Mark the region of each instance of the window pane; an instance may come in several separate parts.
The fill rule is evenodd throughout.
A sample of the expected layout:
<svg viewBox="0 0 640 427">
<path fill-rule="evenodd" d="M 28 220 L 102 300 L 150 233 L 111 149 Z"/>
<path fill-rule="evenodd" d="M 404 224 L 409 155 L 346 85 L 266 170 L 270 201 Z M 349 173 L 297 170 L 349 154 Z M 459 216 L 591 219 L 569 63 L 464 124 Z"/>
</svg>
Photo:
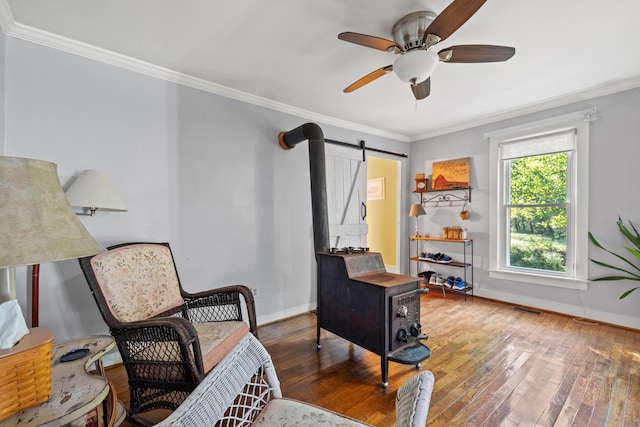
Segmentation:
<svg viewBox="0 0 640 427">
<path fill-rule="evenodd" d="M 508 218 L 510 218 L 510 231 L 509 235 L 507 263 L 509 267 L 519 267 L 558 272 L 566 272 L 566 223 L 567 215 L 566 206 L 546 206 L 544 207 L 521 207 L 508 209 Z"/>
<path fill-rule="evenodd" d="M 567 152 L 521 158 L 510 161 L 510 205 L 551 203 L 564 203 L 567 199 Z"/>
</svg>

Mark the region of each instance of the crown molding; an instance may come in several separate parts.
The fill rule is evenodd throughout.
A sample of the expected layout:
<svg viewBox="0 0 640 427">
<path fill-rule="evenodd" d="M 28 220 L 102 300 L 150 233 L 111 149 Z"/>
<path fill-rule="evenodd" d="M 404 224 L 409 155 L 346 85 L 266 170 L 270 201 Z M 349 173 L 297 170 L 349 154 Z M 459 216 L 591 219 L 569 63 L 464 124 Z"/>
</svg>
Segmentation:
<svg viewBox="0 0 640 427">
<path fill-rule="evenodd" d="M 617 81 L 585 90 L 547 100 L 520 108 L 472 119 L 464 123 L 458 123 L 429 132 L 410 137 L 410 142 L 414 142 L 423 140 L 488 124 L 546 110 L 596 98 L 640 87 L 640 77 L 633 78 Z"/>
<path fill-rule="evenodd" d="M 9 6 L 6 0 L 0 0 L 0 23 L 4 33 L 8 36 L 69 53 L 149 76 L 254 105 L 302 118 L 308 120 L 321 122 L 325 124 L 404 142 L 409 142 L 409 135 L 395 133 L 324 115 L 258 96 L 156 65 L 62 36 L 21 24 L 14 20 Z"/>
<path fill-rule="evenodd" d="M 209 81 L 162 67 L 85 43 L 21 24 L 15 21 L 7 0 L 0 0 L 0 25 L 6 35 L 12 37 L 55 49 L 149 76 L 272 110 L 313 121 L 321 122 L 325 124 L 403 142 L 415 142 L 484 125 L 610 94 L 640 87 L 640 77 L 614 82 L 571 94 L 561 96 L 523 107 L 456 123 L 417 135 L 400 134 L 320 114 L 238 90 Z"/>
<path fill-rule="evenodd" d="M 0 26 L 6 34 L 13 26 L 15 22 L 12 12 L 6 0 L 0 0 Z"/>
</svg>

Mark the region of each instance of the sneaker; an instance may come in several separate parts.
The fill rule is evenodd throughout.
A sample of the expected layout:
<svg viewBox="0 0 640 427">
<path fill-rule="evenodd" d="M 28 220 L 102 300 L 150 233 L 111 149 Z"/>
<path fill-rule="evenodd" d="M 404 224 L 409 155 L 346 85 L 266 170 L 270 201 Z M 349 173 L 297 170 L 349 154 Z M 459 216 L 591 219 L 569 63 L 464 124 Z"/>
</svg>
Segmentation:
<svg viewBox="0 0 640 427">
<path fill-rule="evenodd" d="M 437 285 L 437 274 L 432 274 L 429 279 L 429 282 L 427 282 L 431 285 Z"/>
<path fill-rule="evenodd" d="M 418 276 L 423 278 L 428 281 L 430 278 L 434 273 L 433 271 L 425 271 L 418 273 Z"/>
<path fill-rule="evenodd" d="M 455 279 L 455 283 L 453 285 L 453 289 L 460 290 L 464 290 L 466 289 L 466 285 L 464 281 L 459 277 Z"/>
<path fill-rule="evenodd" d="M 439 256 L 437 260 L 438 263 L 448 263 L 452 262 L 452 258 L 447 255 L 443 253 L 441 254 L 439 254 Z"/>
<path fill-rule="evenodd" d="M 455 283 L 455 279 L 453 276 L 448 276 L 444 282 L 444 286 L 448 288 L 452 288 L 452 287 Z"/>
<path fill-rule="evenodd" d="M 444 280 L 445 280 L 443 276 L 437 275 L 436 280 L 436 285 L 440 286 L 444 286 Z"/>
<path fill-rule="evenodd" d="M 429 283 L 433 274 L 433 272 L 431 271 L 425 271 L 418 273 L 418 277 L 421 277 L 423 282 L 425 283 Z"/>
</svg>

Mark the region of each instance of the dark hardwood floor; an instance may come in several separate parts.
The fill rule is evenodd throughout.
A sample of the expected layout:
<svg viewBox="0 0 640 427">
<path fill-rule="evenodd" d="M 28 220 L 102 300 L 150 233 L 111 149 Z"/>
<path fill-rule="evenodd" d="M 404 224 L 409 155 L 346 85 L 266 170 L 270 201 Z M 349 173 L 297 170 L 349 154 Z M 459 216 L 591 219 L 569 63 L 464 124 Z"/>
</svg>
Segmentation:
<svg viewBox="0 0 640 427">
<path fill-rule="evenodd" d="M 443 299 L 437 291 L 422 296 L 422 325 L 429 338 L 427 343 L 432 350 L 432 357 L 423 362 L 420 369 L 433 371 L 436 379 L 427 426 L 640 426 L 640 332 L 551 313 L 534 314 L 514 309 L 512 305 L 478 298 L 464 300 L 455 296 Z M 260 339 L 273 357 L 284 396 L 314 403 L 377 426 L 391 426 L 395 423 L 394 403 L 395 393 L 404 380 L 416 373 L 416 367 L 390 363 L 388 388 L 382 388 L 379 357 L 326 331 L 322 331 L 322 349 L 318 351 L 315 345 L 315 315 L 311 313 L 260 327 Z M 126 403 L 128 397 L 124 368 L 108 369 L 108 375 L 116 384 L 119 398 Z"/>
</svg>

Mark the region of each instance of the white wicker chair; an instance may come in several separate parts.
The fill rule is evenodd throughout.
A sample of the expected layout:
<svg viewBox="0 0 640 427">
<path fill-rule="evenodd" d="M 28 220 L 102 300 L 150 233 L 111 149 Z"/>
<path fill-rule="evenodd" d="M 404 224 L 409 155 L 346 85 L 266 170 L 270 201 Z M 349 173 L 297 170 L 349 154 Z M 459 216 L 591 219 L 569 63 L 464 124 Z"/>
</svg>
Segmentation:
<svg viewBox="0 0 640 427">
<path fill-rule="evenodd" d="M 253 334 L 247 334 L 236 345 L 210 372 L 205 378 L 172 414 L 155 426 L 164 427 L 244 426 L 251 425 L 253 421 L 271 399 L 282 397 L 279 382 L 269 354 Z"/>
<path fill-rule="evenodd" d="M 270 355 L 258 340 L 252 334 L 247 334 L 207 376 L 183 403 L 168 417 L 155 426 L 160 427 L 250 426 L 278 426 L 289 425 L 298 427 L 323 425 L 330 426 L 369 426 L 367 424 L 326 409 L 307 403 L 282 397 L 279 382 Z M 396 427 L 425 427 L 434 380 L 433 374 L 428 371 L 422 371 L 407 381 L 398 389 L 396 401 Z"/>
</svg>

